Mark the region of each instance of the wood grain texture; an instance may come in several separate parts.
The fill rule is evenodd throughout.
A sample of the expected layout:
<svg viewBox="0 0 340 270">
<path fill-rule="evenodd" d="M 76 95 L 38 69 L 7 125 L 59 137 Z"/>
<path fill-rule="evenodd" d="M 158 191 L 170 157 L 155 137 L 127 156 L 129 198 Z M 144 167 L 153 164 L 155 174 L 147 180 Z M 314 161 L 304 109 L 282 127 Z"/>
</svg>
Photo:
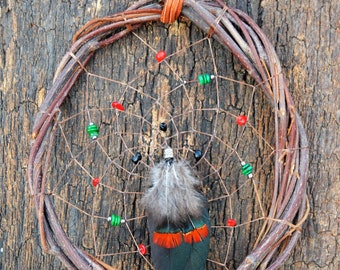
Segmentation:
<svg viewBox="0 0 340 270">
<path fill-rule="evenodd" d="M 305 225 L 305 230 L 299 246 L 295 250 L 294 254 L 286 264 L 293 269 L 340 269 L 339 246 L 340 233 L 339 229 L 340 185 L 339 163 L 340 153 L 339 129 L 340 121 L 340 81 L 339 76 L 340 52 L 339 48 L 340 44 L 340 4 L 335 1 L 327 2 L 323 1 L 299 2 L 284 2 L 264 1 L 262 5 L 263 9 L 263 28 L 275 45 L 277 51 L 287 75 L 294 99 L 305 125 L 310 144 L 310 150 L 309 193 L 311 205 L 311 214 Z"/>
</svg>

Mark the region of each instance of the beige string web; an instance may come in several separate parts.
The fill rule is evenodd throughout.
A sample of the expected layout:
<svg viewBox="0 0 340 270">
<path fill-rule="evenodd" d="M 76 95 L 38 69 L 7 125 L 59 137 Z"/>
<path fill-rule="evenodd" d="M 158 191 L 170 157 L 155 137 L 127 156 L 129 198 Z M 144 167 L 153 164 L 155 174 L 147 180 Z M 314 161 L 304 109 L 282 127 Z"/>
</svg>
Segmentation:
<svg viewBox="0 0 340 270">
<path fill-rule="evenodd" d="M 162 5 L 141 0 L 122 13 L 92 21 L 78 32 L 71 47 L 59 65 L 54 81 L 36 117 L 28 173 L 29 185 L 35 201 L 42 246 L 45 252 L 56 255 L 66 267 L 82 269 L 152 269 L 146 220 L 139 202 L 148 185 L 148 172 L 153 165 L 161 160 L 164 145 L 171 145 L 177 159 L 185 159 L 201 182 L 200 188 L 209 201 L 209 211 L 212 225 L 210 251 L 206 269 L 233 269 L 278 268 L 289 255 L 301 235 L 301 226 L 308 213 L 308 203 L 305 192 L 308 157 L 306 136 L 283 76 L 278 59 L 271 45 L 259 27 L 246 15 L 240 11 L 227 7 L 222 2 L 167 1 L 162 14 Z M 145 23 L 160 20 L 166 23 L 175 21 L 182 9 L 183 18 L 169 26 L 157 23 L 143 27 Z M 92 122 L 100 131 L 94 140 L 86 130 Z M 109 59 L 109 51 L 121 49 L 122 58 Z M 167 56 L 159 62 L 154 58 L 160 50 L 166 50 Z M 151 39 L 148 35 L 150 29 L 160 34 L 159 38 Z M 198 39 L 194 41 L 190 33 L 194 31 Z M 127 46 L 131 41 L 139 47 Z M 185 27 L 188 34 L 181 36 Z"/>
</svg>

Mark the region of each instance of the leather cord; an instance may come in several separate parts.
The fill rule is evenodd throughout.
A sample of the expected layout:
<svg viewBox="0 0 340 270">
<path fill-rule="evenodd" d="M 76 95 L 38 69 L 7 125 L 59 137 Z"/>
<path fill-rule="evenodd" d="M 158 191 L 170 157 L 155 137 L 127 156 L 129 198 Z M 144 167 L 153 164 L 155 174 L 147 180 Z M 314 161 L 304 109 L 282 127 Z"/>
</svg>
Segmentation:
<svg viewBox="0 0 340 270">
<path fill-rule="evenodd" d="M 166 0 L 161 14 L 160 21 L 164 23 L 173 23 L 179 16 L 182 10 L 184 0 Z"/>
</svg>

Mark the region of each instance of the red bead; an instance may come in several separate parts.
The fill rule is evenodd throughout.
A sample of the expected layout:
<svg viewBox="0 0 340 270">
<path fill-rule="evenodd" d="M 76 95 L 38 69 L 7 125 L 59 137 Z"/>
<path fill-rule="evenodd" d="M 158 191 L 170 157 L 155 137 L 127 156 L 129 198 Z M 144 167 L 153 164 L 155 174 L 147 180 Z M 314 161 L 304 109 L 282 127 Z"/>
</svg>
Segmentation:
<svg viewBox="0 0 340 270">
<path fill-rule="evenodd" d="M 93 178 L 92 181 L 92 185 L 95 187 L 99 184 L 100 180 L 99 178 Z"/>
<path fill-rule="evenodd" d="M 147 252 L 147 248 L 144 246 L 146 245 L 140 244 L 138 246 L 139 253 L 142 255 L 145 255 Z"/>
<path fill-rule="evenodd" d="M 235 227 L 237 224 L 236 220 L 231 218 L 229 219 L 228 219 L 226 223 L 227 225 L 227 226 L 231 227 Z"/>
<path fill-rule="evenodd" d="M 115 101 L 113 102 L 112 103 L 112 107 L 118 110 L 123 111 L 125 110 L 123 105 L 120 103 L 116 101 Z"/>
<path fill-rule="evenodd" d="M 162 51 L 157 52 L 156 57 L 157 62 L 159 62 L 163 61 L 166 57 L 166 52 L 164 50 L 160 50 Z"/>
<path fill-rule="evenodd" d="M 247 122 L 247 116 L 245 115 L 239 115 L 236 119 L 236 123 L 241 126 L 245 125 Z"/>
</svg>

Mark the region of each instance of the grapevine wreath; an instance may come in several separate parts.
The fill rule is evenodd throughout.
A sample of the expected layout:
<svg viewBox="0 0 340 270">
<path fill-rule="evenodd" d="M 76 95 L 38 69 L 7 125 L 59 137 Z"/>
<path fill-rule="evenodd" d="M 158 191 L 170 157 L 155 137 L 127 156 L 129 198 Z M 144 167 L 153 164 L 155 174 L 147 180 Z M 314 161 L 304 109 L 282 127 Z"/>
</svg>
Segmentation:
<svg viewBox="0 0 340 270">
<path fill-rule="evenodd" d="M 50 194 L 47 190 L 52 152 L 51 146 L 56 138 L 56 131 L 61 106 L 65 101 L 81 74 L 85 73 L 87 65 L 97 51 L 121 39 L 146 24 L 159 21 L 165 24 L 171 24 L 178 20 L 190 21 L 205 33 L 206 39 L 214 39 L 231 52 L 247 72 L 272 108 L 274 119 L 271 123 L 275 134 L 274 139 L 272 186 L 270 201 L 263 223 L 252 249 L 235 268 L 240 269 L 276 269 L 287 259 L 300 237 L 303 223 L 309 213 L 309 206 L 306 194 L 306 186 L 308 166 L 308 144 L 305 131 L 284 77 L 278 57 L 267 37 L 256 23 L 244 12 L 227 6 L 222 0 L 210 1 L 178 0 L 168 0 L 163 3 L 149 0 L 140 0 L 129 7 L 126 11 L 102 18 L 93 19 L 78 31 L 74 36 L 72 45 L 59 64 L 52 85 L 43 101 L 35 118 L 28 168 L 28 182 L 34 201 L 43 251 L 58 257 L 67 268 L 74 269 L 116 269 L 98 256 L 92 254 L 75 245 L 64 230 L 57 213 L 57 208 Z M 242 162 L 242 173 L 253 181 L 254 174 L 250 165 Z M 141 257 L 146 258 L 148 267 L 153 267 L 147 258 L 145 247 L 135 242 Z M 203 74 L 199 79 L 199 83 L 203 85 L 215 80 L 214 76 Z M 97 127 L 93 124 L 88 130 L 90 138 L 99 140 Z M 109 219 L 114 226 L 129 221 L 113 215 Z M 111 104 L 116 111 L 125 111 L 122 102 L 115 101 Z M 245 115 L 241 115 L 237 120 L 240 126 L 246 125 L 247 119 Z M 162 51 L 155 57 L 160 64 L 167 55 Z M 139 153 L 132 157 L 133 165 L 137 164 L 143 156 Z M 229 219 L 226 226 L 235 227 L 237 220 Z M 95 177 L 91 182 L 96 187 L 101 180 Z M 161 123 L 160 132 L 166 132 L 166 123 Z M 202 153 L 197 150 L 193 152 L 198 161 Z M 217 264 L 227 269 L 226 262 Z M 183 80 L 182 85 L 189 83 Z"/>
</svg>

